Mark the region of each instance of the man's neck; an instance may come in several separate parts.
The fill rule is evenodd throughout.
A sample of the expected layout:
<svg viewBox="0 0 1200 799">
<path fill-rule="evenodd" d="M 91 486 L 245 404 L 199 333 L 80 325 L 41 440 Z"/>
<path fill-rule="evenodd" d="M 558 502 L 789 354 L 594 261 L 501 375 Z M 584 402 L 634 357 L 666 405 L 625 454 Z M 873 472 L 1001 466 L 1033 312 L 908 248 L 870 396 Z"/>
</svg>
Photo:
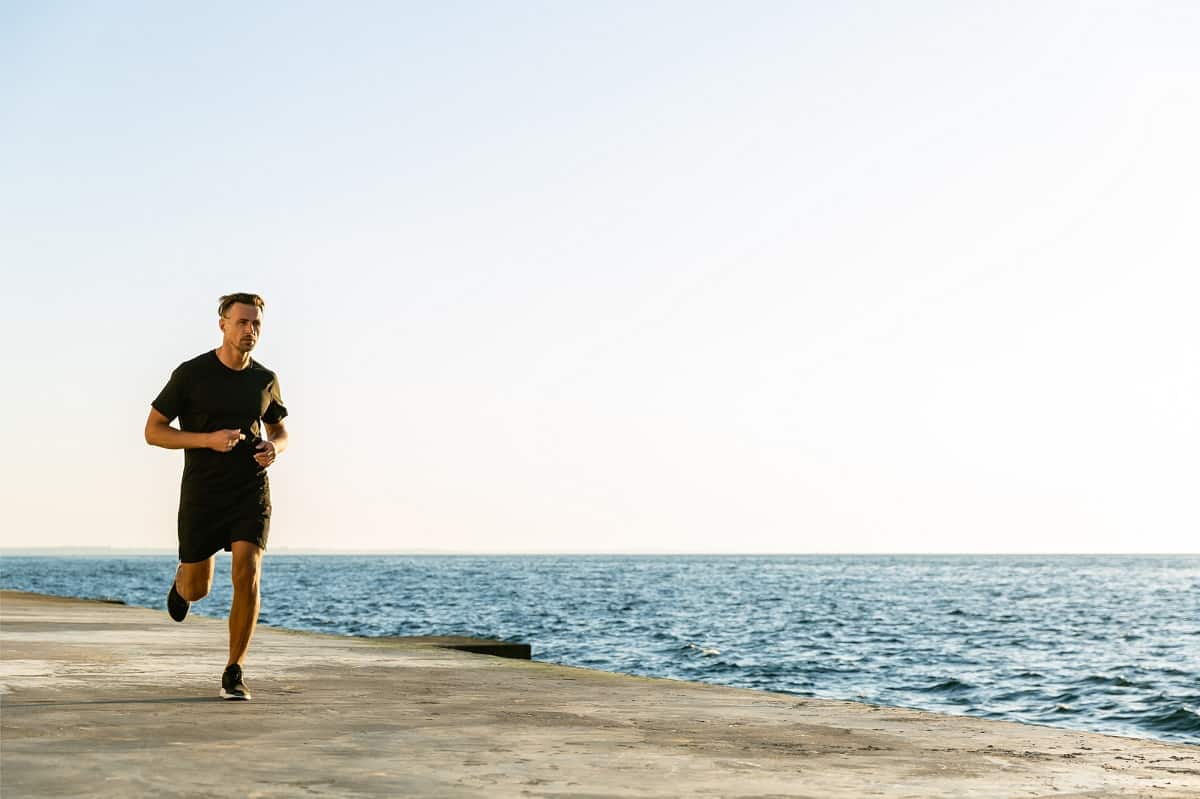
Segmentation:
<svg viewBox="0 0 1200 799">
<path fill-rule="evenodd" d="M 226 366 L 231 369 L 239 371 L 249 367 L 251 358 L 249 352 L 242 352 L 223 343 L 216 351 L 219 360 Z"/>
</svg>

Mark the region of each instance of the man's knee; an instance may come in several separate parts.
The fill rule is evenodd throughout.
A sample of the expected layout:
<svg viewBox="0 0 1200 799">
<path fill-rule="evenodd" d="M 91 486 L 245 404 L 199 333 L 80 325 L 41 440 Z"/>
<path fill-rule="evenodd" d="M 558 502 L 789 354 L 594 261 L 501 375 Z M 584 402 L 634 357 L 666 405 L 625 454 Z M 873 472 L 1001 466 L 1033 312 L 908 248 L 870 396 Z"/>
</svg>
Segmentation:
<svg viewBox="0 0 1200 799">
<path fill-rule="evenodd" d="M 235 565 L 232 570 L 232 580 L 235 590 L 248 591 L 252 591 L 258 588 L 261 569 L 257 561 L 252 561 L 238 565 Z"/>
</svg>

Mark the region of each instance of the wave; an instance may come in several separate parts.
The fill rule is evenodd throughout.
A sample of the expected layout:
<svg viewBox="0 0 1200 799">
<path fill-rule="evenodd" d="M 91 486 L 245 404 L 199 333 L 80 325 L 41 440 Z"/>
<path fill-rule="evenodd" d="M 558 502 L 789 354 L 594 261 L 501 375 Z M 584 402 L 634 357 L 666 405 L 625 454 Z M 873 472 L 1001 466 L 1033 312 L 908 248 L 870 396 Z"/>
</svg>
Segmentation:
<svg viewBox="0 0 1200 799">
<path fill-rule="evenodd" d="M 1144 726 L 1158 731 L 1182 734 L 1200 734 L 1200 713 L 1191 708 L 1181 706 L 1170 712 L 1152 716 L 1144 720 Z"/>
<path fill-rule="evenodd" d="M 1084 683 L 1094 685 L 1109 685 L 1119 687 L 1140 687 L 1146 685 L 1128 679 L 1121 675 L 1108 676 L 1106 675 L 1091 675 L 1080 681 Z"/>
<path fill-rule="evenodd" d="M 955 678 L 952 678 L 924 687 L 916 689 L 923 693 L 954 694 L 960 694 L 976 690 L 976 686 L 964 681 Z"/>
</svg>

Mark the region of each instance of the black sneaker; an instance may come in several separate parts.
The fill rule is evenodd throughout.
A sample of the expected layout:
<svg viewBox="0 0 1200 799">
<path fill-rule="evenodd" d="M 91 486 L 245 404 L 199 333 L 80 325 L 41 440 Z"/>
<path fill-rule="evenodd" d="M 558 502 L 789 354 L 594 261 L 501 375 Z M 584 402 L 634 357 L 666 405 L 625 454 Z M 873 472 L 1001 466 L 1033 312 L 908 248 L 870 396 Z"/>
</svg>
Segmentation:
<svg viewBox="0 0 1200 799">
<path fill-rule="evenodd" d="M 228 700 L 249 700 L 251 696 L 243 681 L 242 669 L 239 665 L 233 664 L 226 667 L 222 677 L 222 687 L 219 694 L 220 698 Z"/>
<path fill-rule="evenodd" d="M 167 597 L 167 607 L 170 617 L 177 622 L 182 622 L 186 616 L 190 607 L 190 602 L 182 598 L 177 591 L 174 580 Z"/>
</svg>

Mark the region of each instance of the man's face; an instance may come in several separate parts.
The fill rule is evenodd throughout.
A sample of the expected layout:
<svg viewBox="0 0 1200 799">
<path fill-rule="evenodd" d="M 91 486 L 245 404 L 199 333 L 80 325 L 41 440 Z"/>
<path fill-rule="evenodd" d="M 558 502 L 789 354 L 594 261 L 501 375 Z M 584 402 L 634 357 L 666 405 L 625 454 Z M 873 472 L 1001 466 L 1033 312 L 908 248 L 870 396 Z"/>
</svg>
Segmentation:
<svg viewBox="0 0 1200 799">
<path fill-rule="evenodd" d="M 262 314 L 259 308 L 253 304 L 235 303 L 228 308 L 225 315 L 218 321 L 224 337 L 224 343 L 243 353 L 247 353 L 251 351 L 257 342 L 261 329 Z"/>
</svg>

